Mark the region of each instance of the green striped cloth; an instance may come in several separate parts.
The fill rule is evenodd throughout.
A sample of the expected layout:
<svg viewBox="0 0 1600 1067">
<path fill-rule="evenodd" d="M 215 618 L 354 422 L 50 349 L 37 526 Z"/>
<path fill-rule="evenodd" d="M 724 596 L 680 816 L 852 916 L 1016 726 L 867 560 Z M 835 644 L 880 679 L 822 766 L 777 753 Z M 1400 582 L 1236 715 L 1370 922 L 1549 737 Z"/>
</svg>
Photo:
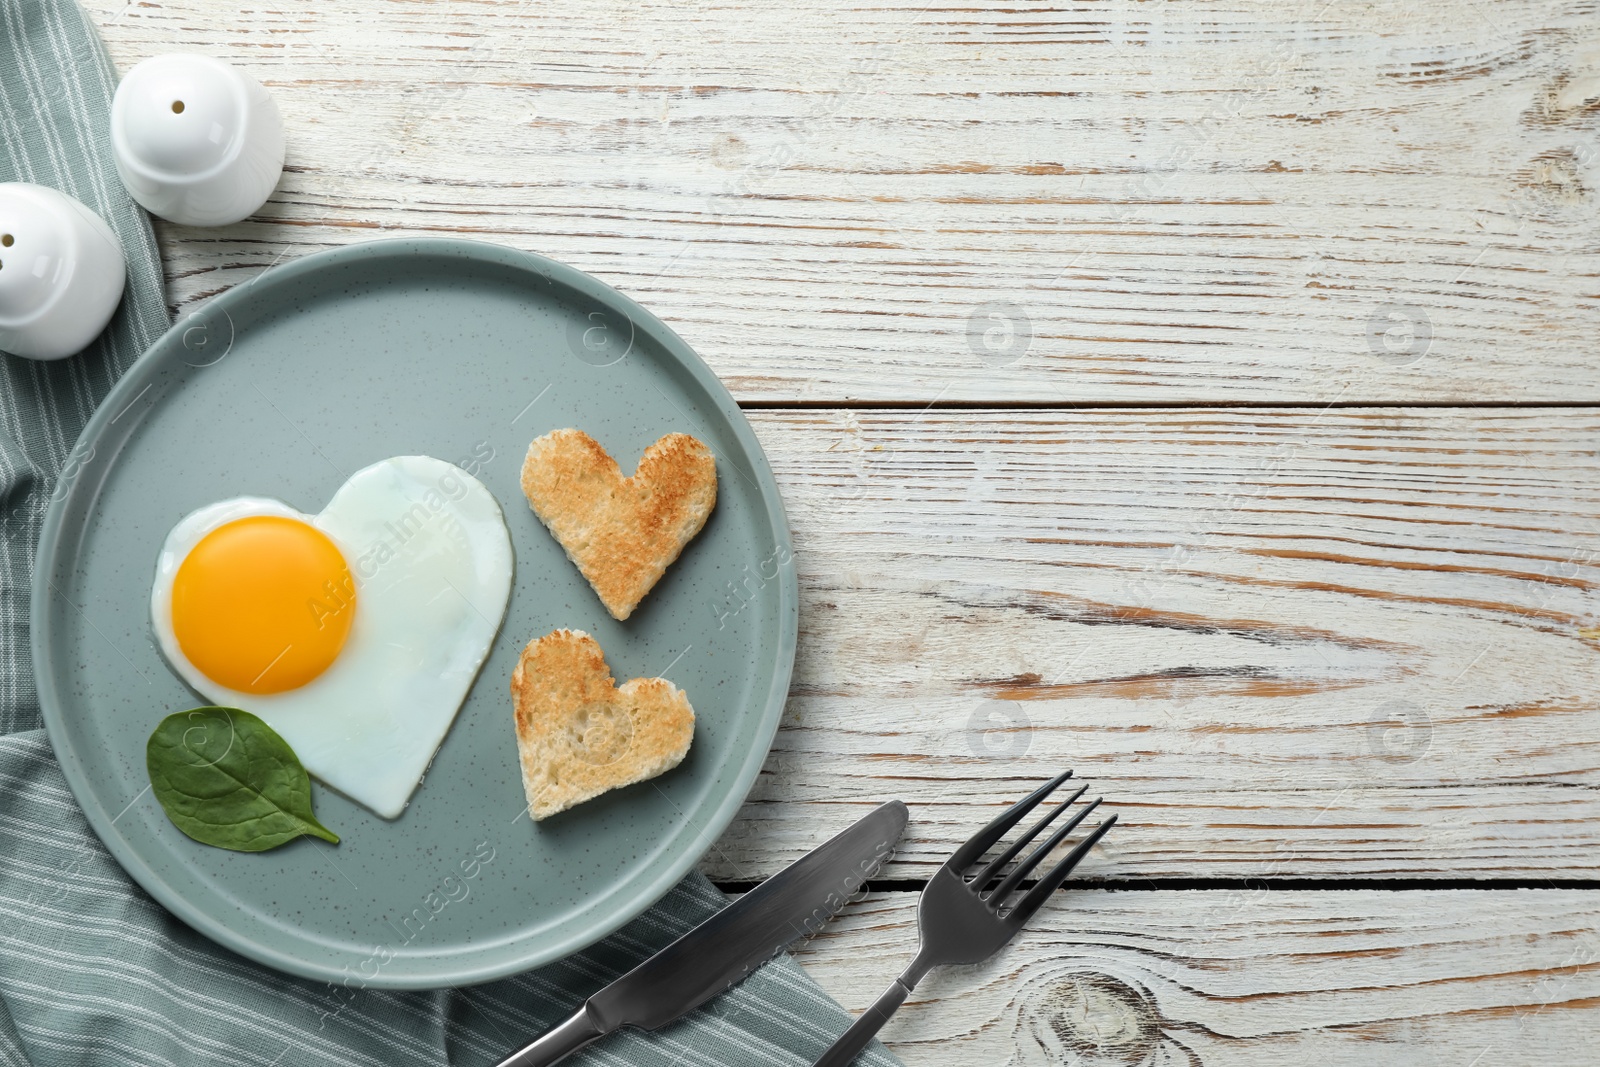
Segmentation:
<svg viewBox="0 0 1600 1067">
<path fill-rule="evenodd" d="M 723 907 L 726 899 L 700 875 L 690 876 L 644 916 L 586 952 L 515 978 L 473 988 L 410 993 L 347 989 L 285 976 L 226 951 L 180 923 L 131 882 L 94 837 L 65 784 L 41 725 L 28 652 L 29 575 L 39 528 L 56 476 L 84 423 L 119 374 L 169 325 L 157 249 L 148 220 L 123 191 L 111 161 L 107 118 L 116 75 L 94 30 L 73 0 L 0 0 L 0 181 L 29 181 L 65 190 L 109 221 L 130 257 L 127 296 L 104 335 L 83 354 L 46 364 L 0 355 L 0 847 L 0 1064 L 153 1064 L 330 1065 L 487 1064 L 530 1039 L 616 975 Z M 656 1034 L 620 1032 L 573 1059 L 574 1065 L 807 1065 L 849 1021 L 792 959 L 782 957 L 700 1011 Z M 878 1046 L 860 1062 L 880 1067 L 897 1063 Z"/>
</svg>

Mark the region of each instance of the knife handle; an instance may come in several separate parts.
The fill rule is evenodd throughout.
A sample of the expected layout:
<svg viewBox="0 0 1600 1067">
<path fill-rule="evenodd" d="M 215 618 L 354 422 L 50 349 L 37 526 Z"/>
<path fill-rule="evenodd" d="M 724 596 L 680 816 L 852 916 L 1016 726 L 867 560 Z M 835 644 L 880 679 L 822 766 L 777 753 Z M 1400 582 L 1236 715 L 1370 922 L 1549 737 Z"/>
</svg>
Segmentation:
<svg viewBox="0 0 1600 1067">
<path fill-rule="evenodd" d="M 571 1016 L 533 1042 L 501 1061 L 496 1067 L 549 1067 L 601 1037 L 607 1032 L 595 1024 L 589 1015 L 586 1004 Z"/>
</svg>

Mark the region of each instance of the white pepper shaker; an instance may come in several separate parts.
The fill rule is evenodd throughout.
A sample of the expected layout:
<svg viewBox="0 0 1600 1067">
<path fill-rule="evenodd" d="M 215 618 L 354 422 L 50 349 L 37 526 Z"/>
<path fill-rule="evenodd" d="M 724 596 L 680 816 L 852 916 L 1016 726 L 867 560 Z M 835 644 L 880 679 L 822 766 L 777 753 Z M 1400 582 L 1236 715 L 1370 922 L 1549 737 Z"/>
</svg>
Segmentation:
<svg viewBox="0 0 1600 1067">
<path fill-rule="evenodd" d="M 151 213 L 175 223 L 200 226 L 226 225 L 250 216 L 265 203 L 281 176 L 285 150 L 281 113 L 271 95 L 256 79 L 221 59 L 195 54 L 171 54 L 148 58 L 132 68 L 122 80 L 113 99 L 111 126 L 113 152 L 120 176 L 133 198 Z"/>
<path fill-rule="evenodd" d="M 0 351 L 39 360 L 56 360 L 80 352 L 102 332 L 121 300 L 126 280 L 126 259 L 118 237 L 96 213 L 74 198 L 55 189 L 30 183 L 0 183 Z"/>
</svg>

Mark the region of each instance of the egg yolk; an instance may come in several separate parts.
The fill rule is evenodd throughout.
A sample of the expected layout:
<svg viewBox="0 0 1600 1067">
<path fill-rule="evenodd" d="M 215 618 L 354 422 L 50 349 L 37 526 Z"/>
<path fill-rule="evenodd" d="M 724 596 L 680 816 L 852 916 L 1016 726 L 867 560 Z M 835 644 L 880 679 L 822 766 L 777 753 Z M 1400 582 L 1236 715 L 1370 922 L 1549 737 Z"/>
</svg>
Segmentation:
<svg viewBox="0 0 1600 1067">
<path fill-rule="evenodd" d="M 176 642 L 192 664 L 215 683 L 243 693 L 270 694 L 300 687 L 324 672 L 336 659 L 348 635 L 355 611 L 355 586 L 344 556 L 328 535 L 297 519 L 276 516 L 253 516 L 226 523 L 201 538 L 178 568 L 172 587 L 171 620 Z"/>
</svg>

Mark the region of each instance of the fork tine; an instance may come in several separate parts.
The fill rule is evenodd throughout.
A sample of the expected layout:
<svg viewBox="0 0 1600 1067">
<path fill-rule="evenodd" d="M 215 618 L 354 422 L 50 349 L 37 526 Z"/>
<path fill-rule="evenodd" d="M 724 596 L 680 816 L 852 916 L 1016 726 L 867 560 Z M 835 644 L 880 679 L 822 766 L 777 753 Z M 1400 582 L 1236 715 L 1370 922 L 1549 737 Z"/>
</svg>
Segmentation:
<svg viewBox="0 0 1600 1067">
<path fill-rule="evenodd" d="M 981 892 L 997 874 L 1001 868 L 1021 851 L 1035 837 L 1087 791 L 1089 784 L 1085 784 L 1069 797 L 1062 801 L 996 859 L 991 862 L 969 883 L 975 891 Z"/>
<path fill-rule="evenodd" d="M 1072 771 L 1068 770 L 1022 799 L 973 836 L 954 853 L 946 863 L 945 867 L 959 874 L 977 860 L 1012 828 L 1063 782 L 1072 776 Z"/>
<path fill-rule="evenodd" d="M 1018 903 L 1004 918 L 1015 927 L 1021 927 L 1065 881 L 1079 862 L 1118 820 L 1118 814 L 1113 814 L 1102 822 L 1055 867 L 1042 878 Z"/>
<path fill-rule="evenodd" d="M 1054 850 L 1101 802 L 1101 798 L 1097 798 L 1078 811 L 1045 842 L 1017 865 L 988 898 L 994 904 L 999 905 L 1042 860 Z"/>
</svg>

